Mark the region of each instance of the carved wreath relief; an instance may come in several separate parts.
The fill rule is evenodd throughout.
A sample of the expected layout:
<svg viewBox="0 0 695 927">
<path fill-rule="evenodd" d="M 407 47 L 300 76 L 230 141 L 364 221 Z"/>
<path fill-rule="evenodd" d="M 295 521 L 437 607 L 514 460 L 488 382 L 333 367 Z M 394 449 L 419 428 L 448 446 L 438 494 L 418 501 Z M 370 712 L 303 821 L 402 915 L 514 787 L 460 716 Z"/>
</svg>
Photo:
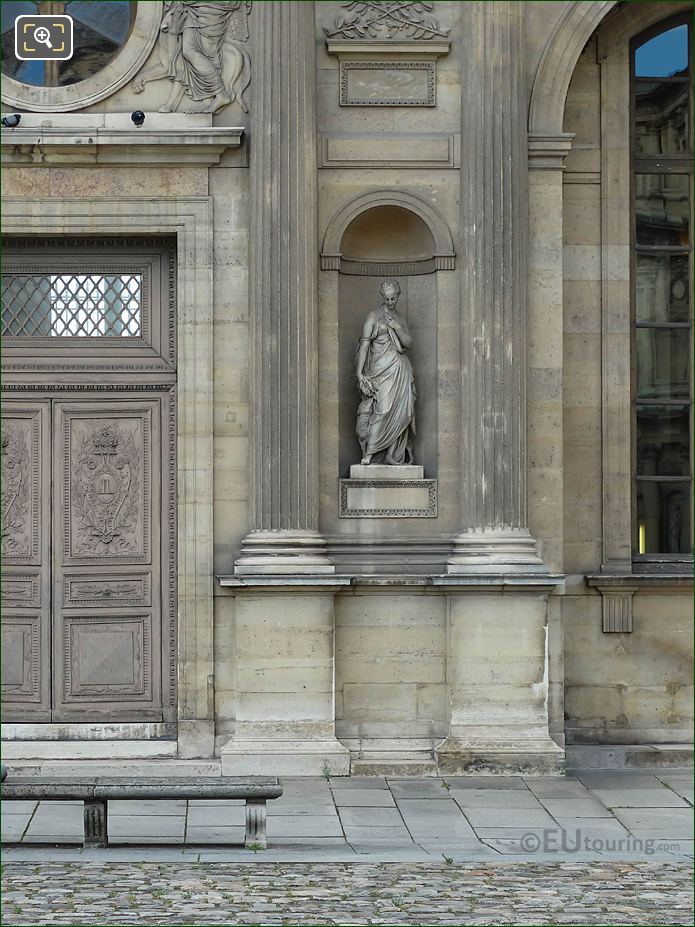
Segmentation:
<svg viewBox="0 0 695 927">
<path fill-rule="evenodd" d="M 30 458 L 24 435 L 16 425 L 4 422 L 1 449 L 2 454 L 1 475 L 1 524 L 2 552 L 4 556 L 17 557 L 29 557 L 31 553 L 31 534 L 29 520 L 31 485 Z"/>
<path fill-rule="evenodd" d="M 133 432 L 125 429 L 120 422 L 113 421 L 79 438 L 74 449 L 71 499 L 74 522 L 74 553 L 78 555 L 93 555 L 138 553 L 141 549 L 139 528 L 141 507 L 140 462 L 142 451 Z"/>
<path fill-rule="evenodd" d="M 133 83 L 134 93 L 141 93 L 147 83 L 167 79 L 173 84 L 168 99 L 160 108 L 160 112 L 172 112 L 178 109 L 184 96 L 188 98 L 183 107 L 184 112 L 216 113 L 224 105 L 238 101 L 243 111 L 249 112 L 244 95 L 250 83 L 250 57 L 244 45 L 249 40 L 248 17 L 253 3 L 247 2 L 201 2 L 197 0 L 166 0 L 156 51 L 159 61 L 142 72 Z"/>
<path fill-rule="evenodd" d="M 438 21 L 428 14 L 433 10 L 433 4 L 425 2 L 411 2 L 400 0 L 385 0 L 385 2 L 352 2 L 343 4 L 346 12 L 336 19 L 334 30 L 323 29 L 328 38 L 340 36 L 347 39 L 430 39 L 449 36 L 450 31 L 441 29 Z"/>
</svg>

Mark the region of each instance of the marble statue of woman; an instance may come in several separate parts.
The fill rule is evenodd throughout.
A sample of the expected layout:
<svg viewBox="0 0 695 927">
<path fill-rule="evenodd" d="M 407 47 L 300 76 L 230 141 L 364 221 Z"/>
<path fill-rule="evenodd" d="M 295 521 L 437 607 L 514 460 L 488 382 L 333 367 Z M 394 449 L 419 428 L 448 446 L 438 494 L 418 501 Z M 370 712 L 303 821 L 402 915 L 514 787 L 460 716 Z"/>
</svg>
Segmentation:
<svg viewBox="0 0 695 927">
<path fill-rule="evenodd" d="M 377 309 L 370 311 L 365 321 L 356 357 L 356 377 L 362 397 L 357 416 L 357 432 L 362 450 L 362 464 L 378 463 L 389 465 L 401 465 L 414 462 L 412 440 L 415 433 L 414 407 L 416 396 L 412 367 L 406 352 L 412 347 L 413 341 L 404 318 L 398 313 L 397 304 L 401 291 L 397 280 L 385 280 L 380 287 L 382 302 Z"/>
</svg>

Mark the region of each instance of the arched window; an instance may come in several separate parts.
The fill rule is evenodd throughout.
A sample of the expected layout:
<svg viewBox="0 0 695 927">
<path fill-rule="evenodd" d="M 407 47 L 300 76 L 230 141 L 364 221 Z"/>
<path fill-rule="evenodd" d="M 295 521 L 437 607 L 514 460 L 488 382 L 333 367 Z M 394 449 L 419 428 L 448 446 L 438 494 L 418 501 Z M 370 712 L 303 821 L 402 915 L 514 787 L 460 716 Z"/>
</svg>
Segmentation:
<svg viewBox="0 0 695 927">
<path fill-rule="evenodd" d="M 691 81 L 692 67 L 689 17 L 678 17 L 662 23 L 634 39 L 631 48 L 632 89 L 631 136 L 632 196 L 633 399 L 634 522 L 633 531 L 633 560 L 669 563 L 685 559 L 692 549 L 692 373 L 691 350 L 692 326 L 692 98 Z"/>
</svg>

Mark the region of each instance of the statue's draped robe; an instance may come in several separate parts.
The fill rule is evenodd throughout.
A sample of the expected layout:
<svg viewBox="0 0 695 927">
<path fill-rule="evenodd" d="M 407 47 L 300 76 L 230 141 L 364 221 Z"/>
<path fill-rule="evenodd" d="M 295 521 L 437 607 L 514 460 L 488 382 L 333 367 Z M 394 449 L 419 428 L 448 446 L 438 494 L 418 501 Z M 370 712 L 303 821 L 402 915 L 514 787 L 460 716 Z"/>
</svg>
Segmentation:
<svg viewBox="0 0 695 927">
<path fill-rule="evenodd" d="M 223 41 L 228 32 L 233 33 L 233 20 L 238 14 L 241 4 L 237 2 L 222 3 L 181 0 L 171 7 L 171 18 L 167 31 L 173 35 L 187 36 L 186 49 L 180 43 L 176 54 L 169 67 L 171 78 L 181 81 L 193 100 L 200 101 L 214 96 L 223 91 L 221 54 Z"/>
<path fill-rule="evenodd" d="M 405 463 L 406 450 L 415 432 L 414 408 L 416 396 L 412 367 L 397 333 L 387 325 L 381 313 L 376 313 L 370 339 L 369 349 L 362 373 L 371 383 L 373 395 L 365 429 L 367 440 L 366 454 L 372 456 L 372 462 L 377 463 L 388 453 L 395 463 L 401 464 Z"/>
</svg>

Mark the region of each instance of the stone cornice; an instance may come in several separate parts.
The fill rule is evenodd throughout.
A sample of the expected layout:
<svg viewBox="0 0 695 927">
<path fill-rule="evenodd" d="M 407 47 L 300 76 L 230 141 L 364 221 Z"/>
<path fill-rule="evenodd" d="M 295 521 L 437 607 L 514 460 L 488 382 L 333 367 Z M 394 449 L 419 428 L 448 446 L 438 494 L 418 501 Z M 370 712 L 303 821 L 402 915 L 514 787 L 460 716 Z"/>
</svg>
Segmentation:
<svg viewBox="0 0 695 927">
<path fill-rule="evenodd" d="M 143 127 L 134 127 L 128 113 L 106 116 L 24 114 L 20 125 L 13 129 L 3 129 L 1 134 L 2 160 L 4 165 L 39 166 L 118 164 L 136 165 L 143 164 L 209 165 L 217 164 L 225 150 L 241 147 L 244 128 L 211 126 L 211 117 L 182 116 L 177 114 L 147 113 Z"/>
<path fill-rule="evenodd" d="M 424 42 L 415 40 L 411 41 L 363 41 L 326 39 L 327 53 L 335 55 L 340 59 L 351 60 L 359 59 L 366 60 L 374 58 L 383 59 L 403 57 L 416 60 L 433 60 L 448 54 L 450 50 L 451 43 L 445 40 Z"/>
</svg>

